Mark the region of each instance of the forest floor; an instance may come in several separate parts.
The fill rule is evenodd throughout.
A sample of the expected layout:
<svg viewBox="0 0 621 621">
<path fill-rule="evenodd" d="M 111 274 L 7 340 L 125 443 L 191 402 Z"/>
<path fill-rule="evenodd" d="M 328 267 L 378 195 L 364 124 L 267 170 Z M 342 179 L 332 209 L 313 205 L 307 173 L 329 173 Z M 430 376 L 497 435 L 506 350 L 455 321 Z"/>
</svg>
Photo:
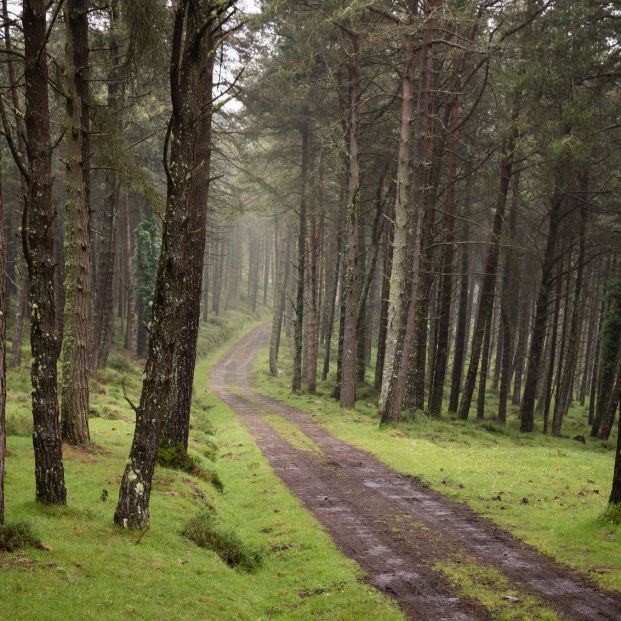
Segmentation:
<svg viewBox="0 0 621 621">
<path fill-rule="evenodd" d="M 67 507 L 46 507 L 34 502 L 34 490 L 28 362 L 25 358 L 23 368 L 9 372 L 8 423 L 9 427 L 6 492 L 8 523 L 27 522 L 43 543 L 43 549 L 28 548 L 0 555 L 0 621 L 90 621 L 152 620 L 191 621 L 259 621 L 263 619 L 353 621 L 362 619 L 403 620 L 403 615 L 394 603 L 367 584 L 359 567 L 342 555 L 326 533 L 277 477 L 235 413 L 211 394 L 206 377 L 225 344 L 257 324 L 256 318 L 234 310 L 201 325 L 191 433 L 191 455 L 225 487 L 220 493 L 207 476 L 197 476 L 167 468 L 157 467 L 151 501 L 151 526 L 145 533 L 124 532 L 111 522 L 133 431 L 133 413 L 123 397 L 124 388 L 135 402 L 140 392 L 141 367 L 118 350 L 112 355 L 107 368 L 98 372 L 91 385 L 92 415 L 90 424 L 93 447 L 81 450 L 64 447 L 68 502 Z M 213 551 L 200 548 L 182 535 L 189 521 L 211 508 L 215 508 L 219 525 L 247 550 L 261 552 L 262 564 L 253 574 L 230 566 Z"/>
<path fill-rule="evenodd" d="M 421 618 L 499 619 L 618 618 L 619 600 L 600 588 L 621 589 L 620 528 L 601 519 L 612 466 L 611 445 L 520 435 L 493 427 L 418 418 L 380 431 L 371 395 L 364 394 L 355 411 L 345 411 L 326 396 L 330 382 L 321 385 L 317 396 L 290 394 L 287 374 L 271 379 L 265 369 L 265 326 L 226 350 L 225 345 L 258 325 L 257 318 L 237 311 L 201 324 L 189 452 L 201 469 L 195 475 L 158 466 L 154 482 L 150 529 L 140 534 L 123 531 L 112 525 L 112 515 L 133 429 L 133 413 L 124 399 L 124 392 L 137 401 L 141 380 L 140 364 L 117 350 L 91 383 L 93 447 L 83 450 L 64 447 L 68 507 L 44 507 L 34 502 L 28 362 L 8 375 L 7 521 L 29 523 L 44 547 L 0 554 L 0 620 L 201 619 L 224 621 L 275 619 L 357 621 L 364 619 L 396 621 L 423 605 Z M 263 559 L 257 570 L 249 572 L 227 565 L 221 552 L 199 548 L 182 534 L 208 513 L 229 542 Z M 539 554 L 463 506 L 445 498 L 449 495 L 468 504 L 537 548 L 589 574 L 589 580 Z M 287 407 L 248 388 L 248 377 L 258 390 L 288 403 Z M 218 393 L 233 405 L 238 413 L 215 395 L 210 376 Z M 297 480 L 307 492 L 298 494 L 292 482 Z M 613 616 L 603 614 L 613 604 Z M 442 494 L 432 492 L 419 478 Z M 283 350 L 283 366 L 290 364 Z"/>
<path fill-rule="evenodd" d="M 404 611 L 413 618 L 432 619 L 620 619 L 621 594 L 603 590 L 592 580 L 542 554 L 510 533 L 478 515 L 467 507 L 431 490 L 418 479 L 395 472 L 369 454 L 337 438 L 307 413 L 254 391 L 249 385 L 255 359 L 267 342 L 269 327 L 261 326 L 232 347 L 212 370 L 211 385 L 216 394 L 237 411 L 277 473 L 325 527 L 343 552 L 363 567 L 371 583 L 397 600 Z M 499 503 L 510 502 L 498 491 Z M 530 502 L 525 495 L 519 503 L 527 506 Z M 514 472 L 520 472 L 520 463 L 513 463 Z M 605 529 L 616 538 L 616 530 Z M 448 466 L 459 469 L 458 463 Z"/>
</svg>

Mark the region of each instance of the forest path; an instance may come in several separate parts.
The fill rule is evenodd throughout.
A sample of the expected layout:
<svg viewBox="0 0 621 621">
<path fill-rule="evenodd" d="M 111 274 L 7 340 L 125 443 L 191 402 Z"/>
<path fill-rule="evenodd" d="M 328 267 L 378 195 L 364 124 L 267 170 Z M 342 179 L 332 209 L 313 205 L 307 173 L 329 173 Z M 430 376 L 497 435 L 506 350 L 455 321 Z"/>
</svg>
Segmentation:
<svg viewBox="0 0 621 621">
<path fill-rule="evenodd" d="M 499 571 L 508 581 L 508 591 L 518 590 L 518 599 L 534 597 L 544 606 L 570 619 L 619 621 L 621 617 L 621 595 L 601 590 L 586 578 L 548 558 L 465 507 L 429 489 L 415 479 L 394 472 L 367 453 L 338 439 L 313 421 L 308 414 L 255 392 L 250 386 L 251 371 L 258 353 L 269 341 L 269 326 L 261 325 L 233 345 L 212 368 L 211 381 L 213 392 L 235 411 L 249 430 L 276 473 L 324 527 L 344 554 L 358 563 L 366 573 L 370 583 L 397 600 L 404 613 L 412 618 L 434 621 L 461 621 L 493 618 L 478 601 L 460 596 L 437 565 L 451 563 L 466 569 L 469 563 Z M 531 603 L 530 614 L 514 618 L 539 619 Z M 497 595 L 498 585 L 487 586 Z"/>
</svg>

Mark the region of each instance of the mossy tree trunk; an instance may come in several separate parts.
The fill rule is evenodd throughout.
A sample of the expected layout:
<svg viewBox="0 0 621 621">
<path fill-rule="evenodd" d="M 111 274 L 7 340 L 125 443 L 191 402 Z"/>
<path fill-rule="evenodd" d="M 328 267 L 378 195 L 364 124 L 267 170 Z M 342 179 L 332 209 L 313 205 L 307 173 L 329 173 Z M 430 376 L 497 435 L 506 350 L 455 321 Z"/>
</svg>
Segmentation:
<svg viewBox="0 0 621 621">
<path fill-rule="evenodd" d="M 7 304 L 5 272 L 6 262 L 6 241 L 4 227 L 0 226 L 0 525 L 4 524 L 5 508 L 4 486 L 5 476 L 6 436 L 6 345 L 5 341 L 6 335 L 6 316 Z M 0 223 L 4 218 L 4 208 L 2 178 L 2 171 L 0 168 Z"/>
<path fill-rule="evenodd" d="M 73 445 L 85 445 L 90 443 L 88 420 L 89 402 L 89 336 L 91 325 L 91 273 L 89 184 L 88 165 L 89 152 L 88 91 L 88 66 L 89 62 L 87 0 L 65 0 L 65 78 L 66 100 L 66 196 L 64 270 L 65 304 L 62 355 L 61 413 L 63 439 Z"/>
<path fill-rule="evenodd" d="M 54 288 L 54 228 L 55 210 L 52 198 L 52 155 L 48 93 L 48 71 L 46 49 L 47 35 L 46 0 L 24 0 L 22 17 L 24 34 L 26 115 L 25 122 L 28 139 L 27 147 L 28 161 L 28 185 L 27 208 L 23 215 L 22 240 L 30 278 L 31 348 L 32 355 L 31 374 L 32 383 L 33 439 L 35 462 L 36 499 L 45 504 L 66 504 L 66 497 L 57 394 L 57 355 L 56 314 Z"/>
<path fill-rule="evenodd" d="M 186 426 L 189 422 L 189 403 L 187 399 L 191 393 L 199 319 L 206 230 L 207 200 L 210 178 L 213 71 L 216 50 L 222 38 L 221 23 L 228 18 L 233 1 L 222 3 L 215 0 L 181 0 L 175 10 L 170 69 L 172 110 L 165 148 L 168 188 L 161 250 L 154 299 L 149 349 L 140 403 L 136 410 L 136 428 L 127 466 L 121 484 L 118 504 L 114 518 L 116 524 L 131 528 L 143 528 L 148 522 L 152 479 L 163 426 L 168 441 L 183 436 L 187 446 Z"/>
<path fill-rule="evenodd" d="M 432 60 L 431 37 L 433 17 L 440 0 L 433 0 L 426 5 L 428 25 L 425 29 L 419 60 L 420 68 L 417 105 L 415 115 L 413 110 L 414 42 L 408 41 L 405 50 L 405 69 L 409 77 L 403 81 L 402 89 L 409 83 L 409 91 L 403 90 L 399 146 L 394 239 L 386 350 L 380 400 L 381 423 L 399 419 L 405 402 L 410 361 L 414 344 L 417 311 L 420 289 L 419 279 L 423 214 L 423 200 L 426 174 L 426 146 L 431 138 L 426 135 L 429 128 L 429 112 L 431 97 L 429 86 Z M 412 150 L 412 124 L 416 120 L 417 130 Z M 410 13 L 414 16 L 416 4 L 411 4 Z M 415 180 L 415 188 L 413 192 L 410 177 Z M 414 172 L 412 164 L 413 159 L 417 164 Z"/>
<path fill-rule="evenodd" d="M 15 271 L 17 290 L 16 300 L 17 299 L 12 342 L 11 366 L 17 368 L 21 365 L 21 358 L 25 317 L 28 313 L 29 281 L 28 271 L 21 251 L 16 243 L 15 259 L 16 267 Z M 4 22 L 4 46 L 6 53 L 5 59 L 7 76 L 9 80 L 9 85 L 12 105 L 15 111 L 22 111 L 18 89 L 13 52 L 11 29 L 11 20 L 8 9 L 8 0 L 2 0 L 2 11 Z M 20 114 L 16 114 L 15 119 L 17 139 L 17 151 L 22 161 L 26 163 L 27 157 L 25 139 L 26 134 L 23 119 Z M 20 175 L 21 206 L 23 211 L 26 207 L 25 203 L 28 191 L 27 181 L 24 175 Z"/>
</svg>

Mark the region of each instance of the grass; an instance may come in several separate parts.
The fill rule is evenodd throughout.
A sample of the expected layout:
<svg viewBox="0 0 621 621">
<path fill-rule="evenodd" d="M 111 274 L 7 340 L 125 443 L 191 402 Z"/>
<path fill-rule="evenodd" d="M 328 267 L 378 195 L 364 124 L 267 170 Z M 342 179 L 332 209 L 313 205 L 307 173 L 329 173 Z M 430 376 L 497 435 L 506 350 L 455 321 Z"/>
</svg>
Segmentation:
<svg viewBox="0 0 621 621">
<path fill-rule="evenodd" d="M 90 422 L 94 446 L 85 451 L 65 447 L 68 507 L 46 507 L 35 503 L 31 438 L 16 435 L 9 436 L 6 489 L 8 522 L 29 521 L 45 547 L 0 554 L 0 619 L 23 620 L 98 620 L 155 619 L 188 620 L 335 619 L 353 621 L 364 618 L 392 621 L 404 619 L 392 602 L 364 583 L 357 567 L 339 553 L 326 534 L 272 471 L 252 439 L 233 412 L 209 393 L 207 376 L 217 354 L 213 349 L 251 325 L 254 319 L 240 312 L 201 326 L 201 359 L 197 366 L 191 440 L 192 451 L 216 461 L 225 492 L 221 495 L 208 481 L 179 470 L 157 468 L 151 502 L 152 521 L 149 530 L 140 534 L 124 531 L 111 524 L 114 506 L 132 435 L 133 413 L 123 398 L 123 386 L 135 402 L 140 389 L 141 369 L 117 360 L 93 381 L 93 407 L 97 414 Z M 247 554 L 260 553 L 262 562 L 253 574 L 232 568 L 214 549 L 203 549 L 182 535 L 191 516 L 215 510 L 217 532 L 235 540 Z M 26 370 L 10 374 L 8 421 L 28 413 L 29 383 Z"/>
<path fill-rule="evenodd" d="M 253 573 L 258 569 L 261 564 L 263 555 L 259 550 L 255 549 L 243 542 L 235 532 L 228 530 L 219 523 L 212 509 L 207 508 L 202 510 L 186 524 L 183 530 L 183 535 L 200 547 L 216 552 L 221 559 L 229 566 Z"/>
<path fill-rule="evenodd" d="M 457 593 L 462 597 L 479 601 L 496 621 L 530 621 L 534 619 L 541 621 L 560 621 L 561 617 L 555 612 L 547 608 L 535 597 L 524 595 L 512 589 L 508 581 L 500 572 L 488 567 L 484 567 L 471 558 L 460 556 L 449 561 L 435 564 L 435 569 L 445 575 Z"/>
<path fill-rule="evenodd" d="M 586 573 L 603 587 L 621 590 L 621 527 L 616 516 L 606 516 L 614 459 L 613 448 L 617 438 L 604 442 L 589 439 L 585 411 L 580 407 L 571 409 L 564 428 L 567 438 L 556 438 L 537 433 L 526 435 L 518 433 L 517 411 L 511 410 L 506 429 L 493 421 L 461 421 L 450 419 L 434 420 L 423 415 L 407 418 L 395 425 L 380 428 L 375 397 L 367 386 L 363 388 L 355 410 L 343 410 L 329 395 L 332 386 L 329 381 L 320 384 L 316 395 L 292 395 L 290 389 L 290 360 L 285 350 L 281 364 L 283 372 L 275 379 L 268 374 L 267 351 L 259 357 L 256 367 L 256 385 L 260 391 L 309 412 L 316 421 L 338 437 L 369 452 L 396 471 L 416 476 L 432 488 L 456 500 L 465 502 L 477 511 L 542 551 Z M 487 413 L 493 413 L 498 399 L 490 393 L 487 403 Z M 577 434 L 587 437 L 585 444 L 573 439 Z"/>
<path fill-rule="evenodd" d="M 15 524 L 3 524 L 0 528 L 0 552 L 14 552 L 21 549 L 28 548 L 37 548 L 42 549 L 42 543 L 34 533 L 30 525 L 25 522 L 20 522 Z"/>
</svg>

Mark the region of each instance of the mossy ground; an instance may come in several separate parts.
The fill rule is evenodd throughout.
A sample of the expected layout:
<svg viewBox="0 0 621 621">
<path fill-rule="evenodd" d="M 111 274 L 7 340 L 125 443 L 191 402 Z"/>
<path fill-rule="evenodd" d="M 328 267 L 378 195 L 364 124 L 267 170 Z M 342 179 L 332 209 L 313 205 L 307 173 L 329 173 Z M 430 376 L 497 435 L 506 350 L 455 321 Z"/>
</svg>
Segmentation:
<svg viewBox="0 0 621 621">
<path fill-rule="evenodd" d="M 202 478 L 164 467 L 157 469 L 151 506 L 152 518 L 149 530 L 139 535 L 113 526 L 112 517 L 120 480 L 132 437 L 133 412 L 123 398 L 123 390 L 136 401 L 140 389 L 141 371 L 132 363 L 120 362 L 117 358 L 93 380 L 93 414 L 90 423 L 94 445 L 86 451 L 65 447 L 68 507 L 44 507 L 34 502 L 33 464 L 29 417 L 29 381 L 26 369 L 9 373 L 9 429 L 23 428 L 22 434 L 9 436 L 6 487 L 8 521 L 15 523 L 26 520 L 47 549 L 24 549 L 10 554 L 0 553 L 0 619 L 23 620 L 175 619 L 184 620 L 337 619 L 341 620 L 378 619 L 389 621 L 404 618 L 391 602 L 366 585 L 355 565 L 340 554 L 323 530 L 276 477 L 236 415 L 209 393 L 207 376 L 216 355 L 214 349 L 252 323 L 253 319 L 239 312 L 203 325 L 199 347 L 202 357 L 197 367 L 191 445 L 194 454 L 209 460 L 225 486 L 223 495 Z M 200 548 L 181 534 L 191 518 L 202 510 L 215 510 L 220 525 L 248 550 L 259 550 L 263 561 L 253 574 L 230 567 L 213 551 Z"/>
<path fill-rule="evenodd" d="M 621 590 L 621 526 L 605 515 L 612 476 L 616 436 L 605 442 L 589 440 L 585 408 L 572 407 L 564 427 L 565 439 L 546 436 L 538 432 L 527 435 L 518 433 L 517 409 L 511 410 L 507 427 L 503 428 L 493 420 L 464 422 L 452 419 L 445 412 L 441 420 L 433 420 L 423 414 L 407 418 L 397 424 L 380 428 L 375 394 L 367 385 L 361 388 L 355 410 L 343 410 L 330 396 L 333 378 L 319 385 L 316 395 L 292 395 L 290 389 L 291 360 L 285 347 L 281 357 L 282 373 L 275 379 L 268 374 L 267 351 L 260 356 L 256 366 L 256 383 L 258 390 L 310 413 L 316 421 L 338 437 L 373 454 L 394 470 L 416 476 L 433 488 L 450 497 L 467 503 L 476 511 L 504 527 L 540 550 L 584 572 L 604 587 Z M 490 392 L 487 402 L 487 414 L 492 419 L 497 409 L 497 397 Z M 575 435 L 585 436 L 585 443 L 574 440 Z"/>
</svg>

